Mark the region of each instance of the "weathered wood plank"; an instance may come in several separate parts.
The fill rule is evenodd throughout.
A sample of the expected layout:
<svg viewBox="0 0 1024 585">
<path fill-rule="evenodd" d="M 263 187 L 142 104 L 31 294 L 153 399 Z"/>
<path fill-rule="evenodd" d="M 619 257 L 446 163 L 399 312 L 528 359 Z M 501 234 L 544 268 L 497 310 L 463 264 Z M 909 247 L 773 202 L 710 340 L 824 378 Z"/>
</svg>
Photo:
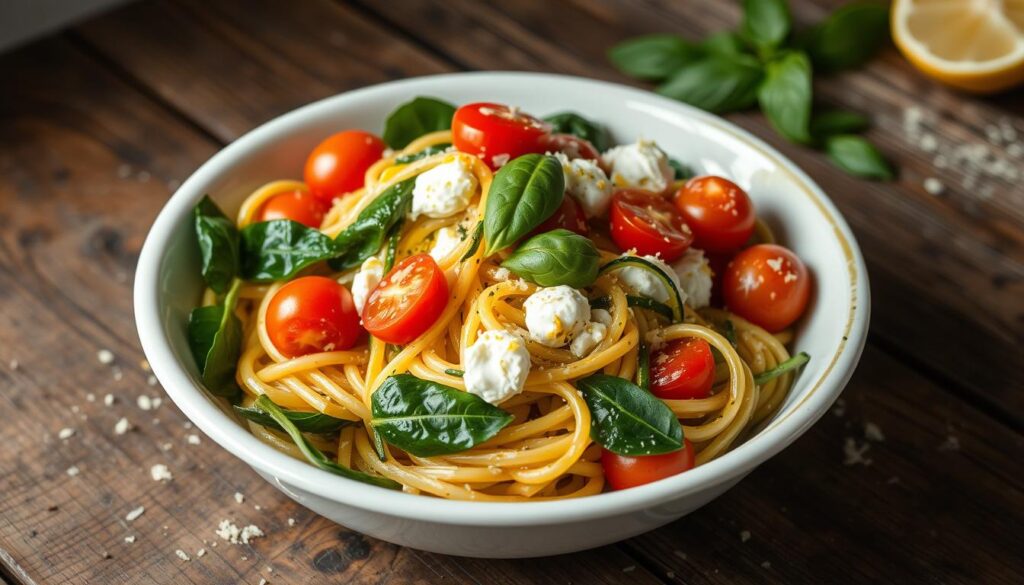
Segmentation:
<svg viewBox="0 0 1024 585">
<path fill-rule="evenodd" d="M 249 582 L 300 583 L 344 580 L 355 583 L 433 581 L 436 575 L 455 582 L 552 583 L 575 577 L 605 584 L 621 581 L 621 568 L 637 562 L 618 547 L 546 562 L 470 562 L 404 549 L 352 533 L 300 508 L 210 441 L 190 445 L 187 437 L 196 432 L 170 403 L 148 412 L 136 405 L 138 395 L 161 396 L 159 388 L 147 386 L 131 318 L 131 275 L 145 232 L 176 181 L 213 153 L 217 146 L 138 94 L 67 43 L 57 39 L 0 58 L 0 71 L 21 82 L 0 98 L 0 167 L 9 179 L 0 184 L 0 290 L 5 308 L 0 315 L 0 403 L 9 415 L 1 429 L 0 550 L 29 578 L 41 583 L 220 583 Z M 259 525 L 268 535 L 247 546 L 232 546 L 214 535 L 220 519 Z M 167 464 L 175 478 L 166 484 L 150 479 L 149 470 L 154 464 Z M 101 364 L 96 353 L 105 348 L 117 356 L 113 364 Z M 638 568 L 629 579 L 656 584 L 655 578 Z M 121 435 L 114 428 L 123 416 L 132 428 Z M 125 516 L 139 505 L 146 511 L 131 522 Z M 234 502 L 235 492 L 246 494 L 244 504 Z M 116 398 L 109 407 L 103 403 L 107 392 Z M 191 558 L 188 562 L 175 555 L 178 549 Z M 65 427 L 74 433 L 62 440 Z"/>
</svg>

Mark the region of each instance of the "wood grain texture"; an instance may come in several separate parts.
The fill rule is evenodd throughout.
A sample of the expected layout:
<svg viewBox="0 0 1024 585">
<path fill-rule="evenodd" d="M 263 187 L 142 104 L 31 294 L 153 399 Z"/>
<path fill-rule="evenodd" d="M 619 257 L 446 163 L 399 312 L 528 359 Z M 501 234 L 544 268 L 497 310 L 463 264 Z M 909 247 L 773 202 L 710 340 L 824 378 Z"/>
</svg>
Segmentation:
<svg viewBox="0 0 1024 585">
<path fill-rule="evenodd" d="M 131 278 L 145 231 L 171 190 L 218 147 L 273 116 L 332 93 L 392 79 L 464 68 L 550 70 L 625 81 L 602 57 L 608 44 L 632 34 L 671 29 L 692 38 L 734 24 L 739 12 L 733 3 L 623 0 L 495 3 L 409 0 L 397 11 L 368 3 L 177 0 L 134 4 L 84 24 L 64 38 L 48 40 L 0 58 L 0 71 L 19 82 L 0 94 L 0 307 L 0 402 L 10 414 L 0 433 L 0 576 L 15 583 L 314 583 L 611 583 L 886 582 L 1011 583 L 1023 573 L 1024 445 L 1019 426 L 1022 402 L 1019 345 L 1024 327 L 1020 185 L 1000 183 L 997 197 L 959 188 L 933 198 L 919 187 L 923 178 L 936 173 L 950 186 L 964 179 L 953 171 L 938 171 L 902 130 L 903 110 L 914 103 L 937 114 L 934 131 L 946 141 L 979 142 L 1004 115 L 1024 124 L 1020 99 L 969 100 L 920 79 L 891 51 L 867 68 L 818 87 L 826 103 L 869 111 L 876 121 L 873 137 L 903 169 L 897 184 L 873 184 L 844 177 L 817 154 L 780 142 L 757 114 L 737 114 L 729 118 L 777 146 L 818 180 L 851 221 L 869 260 L 875 303 L 874 336 L 845 397 L 844 415 L 829 414 L 799 441 L 714 503 L 663 529 L 616 546 L 550 559 L 506 561 L 459 559 L 392 546 L 343 529 L 298 507 L 209 440 L 191 446 L 185 419 L 171 404 L 142 412 L 134 398 L 162 393 L 147 384 L 131 318 Z M 259 524 L 268 534 L 247 546 L 228 545 L 213 534 L 220 519 Z M 886 441 L 870 444 L 870 466 L 842 464 L 846 439 L 862 446 L 867 421 L 882 429 Z M 833 3 L 793 2 L 799 20 L 815 20 Z M 175 478 L 167 484 L 150 480 L 149 466 L 168 464 Z M 95 358 L 100 348 L 114 351 L 121 376 Z M 134 426 L 125 436 L 112 430 L 122 416 Z M 138 504 L 147 511 L 131 523 L 124 516 Z M 77 432 L 65 442 L 57 437 L 65 426 Z M 102 404 L 106 392 L 118 397 L 112 407 Z"/>
</svg>

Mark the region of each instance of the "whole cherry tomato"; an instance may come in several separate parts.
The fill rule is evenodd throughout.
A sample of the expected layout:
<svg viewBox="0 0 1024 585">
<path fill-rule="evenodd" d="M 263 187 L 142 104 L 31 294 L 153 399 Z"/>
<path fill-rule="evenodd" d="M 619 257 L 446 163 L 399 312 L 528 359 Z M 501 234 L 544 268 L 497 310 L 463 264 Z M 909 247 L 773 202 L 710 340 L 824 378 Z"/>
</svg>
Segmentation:
<svg viewBox="0 0 1024 585">
<path fill-rule="evenodd" d="M 806 308 L 810 296 L 811 282 L 808 270 L 798 256 L 786 248 L 773 244 L 759 244 L 746 249 L 737 254 L 728 265 L 723 282 L 724 298 L 728 309 L 771 332 L 778 332 L 788 327 L 802 315 Z"/>
<path fill-rule="evenodd" d="M 371 165 L 381 158 L 385 149 L 385 143 L 374 134 L 358 130 L 347 130 L 333 135 L 324 140 L 310 153 L 305 164 L 304 179 L 311 192 L 319 199 L 329 204 L 334 198 L 356 190 L 364 186 L 365 174 Z"/>
<path fill-rule="evenodd" d="M 329 205 L 307 191 L 296 190 L 277 194 L 269 198 L 263 205 L 259 213 L 259 221 L 267 221 L 281 219 L 290 219 L 312 228 L 319 228 Z"/>
<path fill-rule="evenodd" d="M 528 153 L 541 153 L 545 151 L 543 140 L 549 132 L 549 126 L 540 120 L 517 109 L 499 104 L 482 102 L 463 105 L 456 110 L 452 123 L 452 134 L 453 144 L 457 150 L 477 156 L 493 169 L 500 167 L 506 162 Z"/>
<path fill-rule="evenodd" d="M 690 179 L 675 194 L 674 203 L 693 232 L 695 246 L 709 252 L 723 252 L 737 250 L 749 240 L 753 232 L 755 223 L 755 213 L 751 200 L 745 191 L 729 180 L 716 176 L 703 176 Z"/>
<path fill-rule="evenodd" d="M 282 286 L 270 301 L 266 314 L 266 327 L 269 336 L 276 349 L 289 358 L 317 352 L 349 349 L 355 344 L 362 332 L 359 322 L 359 317 L 348 289 L 332 279 L 320 276 L 309 276 L 296 279 Z"/>
<path fill-rule="evenodd" d="M 695 459 L 693 447 L 690 441 L 684 439 L 684 447 L 676 451 L 659 455 L 631 456 L 619 455 L 607 450 L 603 450 L 601 460 L 606 479 L 610 487 L 615 490 L 622 490 L 654 482 L 689 470 L 694 467 Z"/>
</svg>

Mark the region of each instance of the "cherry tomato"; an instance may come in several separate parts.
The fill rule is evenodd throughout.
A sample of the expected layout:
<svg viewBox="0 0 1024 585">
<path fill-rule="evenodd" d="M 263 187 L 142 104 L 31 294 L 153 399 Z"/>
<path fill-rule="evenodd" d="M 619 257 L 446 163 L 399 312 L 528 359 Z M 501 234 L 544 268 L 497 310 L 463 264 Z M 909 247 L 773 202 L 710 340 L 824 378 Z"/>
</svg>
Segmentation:
<svg viewBox="0 0 1024 585">
<path fill-rule="evenodd" d="M 386 342 L 398 345 L 408 344 L 428 329 L 438 318 L 446 306 L 448 298 L 448 287 L 445 274 L 430 255 L 421 253 L 407 258 L 395 266 L 368 295 L 363 311 L 363 322 L 367 330 L 376 337 Z"/>
<path fill-rule="evenodd" d="M 562 152 L 570 159 L 582 158 L 583 159 L 598 160 L 600 155 L 596 148 L 588 141 L 582 138 L 569 134 L 551 134 L 543 138 L 542 141 L 546 152 Z"/>
<path fill-rule="evenodd" d="M 674 197 L 675 204 L 694 234 L 694 245 L 707 251 L 718 252 L 732 251 L 740 248 L 749 240 L 754 230 L 755 214 L 751 200 L 745 191 L 729 180 L 716 176 L 703 176 L 690 179 L 677 192 Z"/>
<path fill-rule="evenodd" d="M 633 189 L 626 189 L 616 192 L 613 196 L 610 209 L 611 235 L 616 244 L 624 250 L 635 248 L 639 255 L 660 255 L 665 262 L 671 262 L 682 256 L 692 242 L 694 236 L 675 207 L 661 196 L 648 191 Z"/>
<path fill-rule="evenodd" d="M 518 110 L 504 105 L 492 103 L 473 103 L 459 107 L 455 112 L 452 123 L 452 132 L 453 144 L 457 150 L 478 156 L 493 169 L 500 167 L 503 163 L 525 154 L 544 152 L 545 148 L 542 139 L 548 134 L 549 126 L 540 120 Z"/>
<path fill-rule="evenodd" d="M 726 269 L 723 286 L 726 305 L 731 311 L 771 332 L 778 332 L 788 327 L 802 315 L 808 302 L 811 286 L 810 276 L 803 262 L 792 252 L 784 247 L 772 244 L 759 244 L 743 250 L 733 258 Z"/>
<path fill-rule="evenodd" d="M 701 338 L 686 338 L 673 341 L 651 355 L 651 390 L 654 395 L 663 399 L 692 399 L 709 397 L 712 389 L 715 372 L 714 358 L 709 344 Z"/>
<path fill-rule="evenodd" d="M 293 280 L 279 289 L 269 303 L 266 315 L 266 326 L 270 339 L 276 348 L 287 357 L 294 357 L 317 352 L 349 349 L 355 344 L 362 332 L 359 322 L 359 317 L 349 291 L 333 279 L 320 276 L 308 276 Z"/>
<path fill-rule="evenodd" d="M 382 157 L 385 146 L 384 142 L 374 134 L 357 130 L 347 130 L 330 136 L 318 145 L 310 154 L 305 164 L 304 179 L 310 190 L 315 196 L 328 204 L 335 198 L 363 187 L 365 175 L 368 168 Z"/>
<path fill-rule="evenodd" d="M 654 482 L 689 470 L 693 468 L 695 459 L 693 447 L 689 440 L 684 440 L 684 448 L 673 452 L 659 455 L 631 456 L 619 455 L 607 450 L 603 450 L 601 460 L 606 479 L 610 487 L 615 490 L 622 490 Z"/>
<path fill-rule="evenodd" d="M 589 227 L 586 220 L 586 217 L 581 205 L 570 195 L 566 194 L 563 198 L 562 204 L 555 212 L 552 216 L 531 232 L 531 236 L 543 233 L 557 229 L 566 229 L 585 236 L 589 233 Z"/>
<path fill-rule="evenodd" d="M 319 228 L 324 216 L 328 209 L 328 205 L 307 191 L 297 190 L 280 193 L 269 198 L 261 208 L 258 221 L 267 221 L 281 219 L 289 219 L 300 223 L 312 228 Z"/>
</svg>

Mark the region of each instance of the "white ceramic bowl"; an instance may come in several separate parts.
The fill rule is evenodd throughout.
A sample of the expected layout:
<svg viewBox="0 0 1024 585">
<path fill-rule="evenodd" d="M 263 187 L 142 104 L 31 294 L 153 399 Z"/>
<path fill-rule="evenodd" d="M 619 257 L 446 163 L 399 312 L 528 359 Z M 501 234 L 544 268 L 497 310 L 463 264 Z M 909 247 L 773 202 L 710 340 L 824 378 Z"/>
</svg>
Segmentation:
<svg viewBox="0 0 1024 585">
<path fill-rule="evenodd" d="M 677 519 L 712 500 L 800 436 L 829 408 L 851 376 L 865 341 L 869 312 L 869 288 L 863 260 L 852 233 L 832 203 L 806 175 L 768 145 L 722 119 L 645 91 L 587 79 L 530 73 L 468 73 L 409 79 L 350 92 L 306 106 L 259 127 L 223 149 L 193 174 L 169 200 L 151 229 L 140 256 L 135 285 L 135 312 L 143 348 L 156 376 L 181 410 L 206 434 L 300 504 L 340 524 L 384 540 L 429 551 L 477 557 L 531 557 L 578 551 L 625 539 Z M 360 128 L 379 133 L 386 115 L 396 106 L 418 95 L 434 96 L 454 102 L 493 101 L 514 104 L 540 116 L 570 109 L 609 126 L 618 143 L 642 137 L 654 139 L 670 154 L 701 172 L 727 176 L 749 191 L 760 216 L 769 222 L 782 242 L 800 255 L 817 281 L 809 310 L 800 326 L 794 347 L 812 356 L 778 414 L 753 437 L 717 459 L 688 472 L 638 488 L 566 501 L 526 503 L 480 503 L 443 500 L 381 489 L 332 475 L 267 447 L 221 411 L 202 388 L 186 340 L 186 319 L 201 293 L 197 251 L 190 225 L 191 208 L 205 192 L 232 212 L 254 188 L 273 179 L 300 178 L 305 156 L 322 138 L 344 128 Z"/>
</svg>

